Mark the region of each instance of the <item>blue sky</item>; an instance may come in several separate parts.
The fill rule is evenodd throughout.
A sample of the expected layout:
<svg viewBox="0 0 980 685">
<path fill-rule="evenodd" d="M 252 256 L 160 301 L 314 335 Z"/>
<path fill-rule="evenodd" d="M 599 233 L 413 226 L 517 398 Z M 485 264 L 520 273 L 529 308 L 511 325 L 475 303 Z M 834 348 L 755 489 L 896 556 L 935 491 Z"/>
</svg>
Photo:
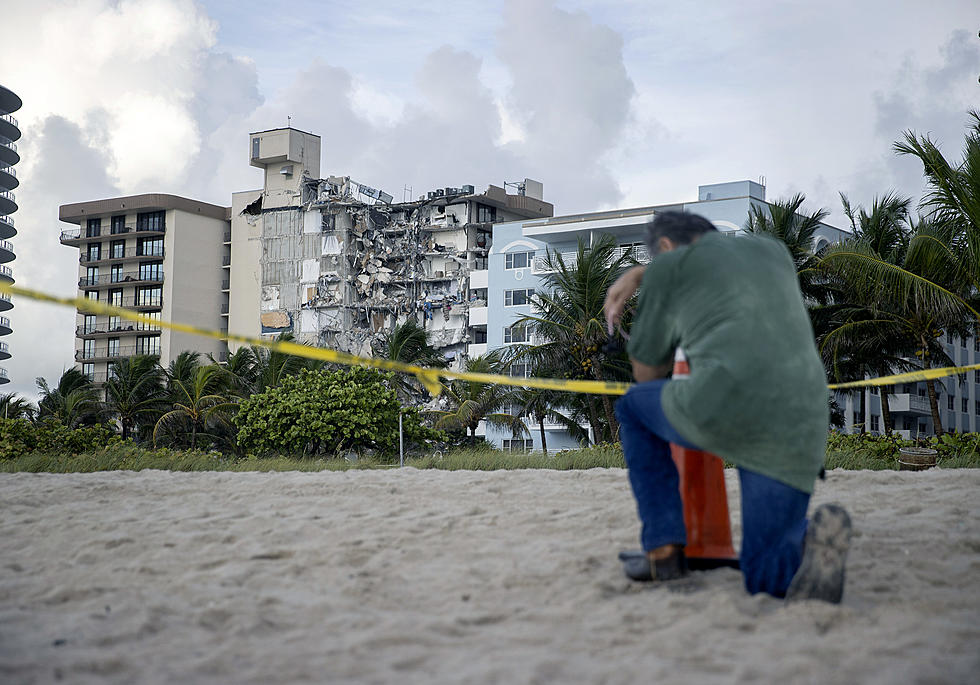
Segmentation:
<svg viewBox="0 0 980 685">
<path fill-rule="evenodd" d="M 73 293 L 78 256 L 58 243 L 57 207 L 64 203 L 139 192 L 171 192 L 226 205 L 232 192 L 258 186 L 260 173 L 247 165 L 247 132 L 292 123 L 323 136 L 322 173 L 350 176 L 401 198 L 406 185 L 417 195 L 435 187 L 537 178 L 559 213 L 692 200 L 699 184 L 765 176 L 770 199 L 803 191 L 810 209 L 829 207 L 833 222 L 842 223 L 838 191 L 865 205 L 888 189 L 915 196 L 921 192 L 921 171 L 913 160 L 894 157 L 890 145 L 907 127 L 932 134 L 956 158 L 969 108 L 980 105 L 980 4 L 970 0 L 761 1 L 680 3 L 651 0 L 330 1 L 16 0 L 4 4 L 7 40 L 0 54 L 0 82 L 23 96 L 21 153 L 16 275 L 19 283 L 59 293 Z M 21 301 L 11 314 L 13 359 L 3 364 L 15 381 L 3 389 L 32 394 L 34 376 L 56 377 L 72 361 L 74 313 Z"/>
</svg>

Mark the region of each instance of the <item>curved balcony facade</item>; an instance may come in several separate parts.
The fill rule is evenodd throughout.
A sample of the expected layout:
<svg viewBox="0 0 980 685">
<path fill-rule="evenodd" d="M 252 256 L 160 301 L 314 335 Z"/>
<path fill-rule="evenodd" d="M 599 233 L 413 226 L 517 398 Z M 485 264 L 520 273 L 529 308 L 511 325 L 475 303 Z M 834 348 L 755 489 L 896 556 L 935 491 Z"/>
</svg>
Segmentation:
<svg viewBox="0 0 980 685">
<path fill-rule="evenodd" d="M 14 246 L 8 239 L 14 237 L 17 233 L 12 215 L 18 208 L 13 190 L 19 186 L 19 180 L 14 167 L 20 160 L 16 142 L 21 136 L 18 120 L 12 115 L 23 106 L 20 97 L 0 84 L 0 282 L 13 283 L 12 269 L 4 264 L 15 260 Z M 0 315 L 0 336 L 9 335 L 12 331 L 9 319 Z M 14 305 L 9 296 L 0 294 L 0 313 L 12 309 Z M 0 341 L 0 361 L 11 358 L 8 343 Z M 0 367 L 0 385 L 9 382 L 7 371 Z"/>
</svg>

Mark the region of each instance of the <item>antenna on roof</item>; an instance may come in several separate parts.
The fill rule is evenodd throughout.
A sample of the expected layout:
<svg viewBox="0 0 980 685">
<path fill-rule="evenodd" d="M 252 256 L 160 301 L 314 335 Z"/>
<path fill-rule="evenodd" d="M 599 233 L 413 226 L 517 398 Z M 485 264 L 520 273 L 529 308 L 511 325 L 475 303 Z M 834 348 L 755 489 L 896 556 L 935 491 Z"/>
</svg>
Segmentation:
<svg viewBox="0 0 980 685">
<path fill-rule="evenodd" d="M 291 126 L 291 116 L 287 115 L 287 128 L 290 128 Z"/>
<path fill-rule="evenodd" d="M 526 189 L 525 183 L 523 181 L 517 182 L 509 182 L 505 181 L 504 184 L 505 189 L 509 187 L 512 187 L 516 189 L 516 194 L 520 196 L 525 195 Z"/>
<path fill-rule="evenodd" d="M 403 188 L 403 202 L 407 202 L 411 200 L 412 196 L 412 190 L 413 190 L 412 186 L 404 185 Z"/>
<path fill-rule="evenodd" d="M 759 185 L 763 186 L 764 188 L 766 185 L 766 178 L 764 175 L 760 175 L 759 180 Z"/>
</svg>

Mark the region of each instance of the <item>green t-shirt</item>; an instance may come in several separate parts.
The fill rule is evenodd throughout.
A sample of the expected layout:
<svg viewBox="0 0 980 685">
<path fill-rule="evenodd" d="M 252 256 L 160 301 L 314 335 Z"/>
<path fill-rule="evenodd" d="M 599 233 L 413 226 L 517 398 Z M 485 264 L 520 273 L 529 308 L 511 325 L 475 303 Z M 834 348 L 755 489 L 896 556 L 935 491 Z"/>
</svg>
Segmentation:
<svg viewBox="0 0 980 685">
<path fill-rule="evenodd" d="M 813 332 L 800 292 L 794 264 L 785 245 L 777 240 L 753 235 L 732 237 L 710 232 L 691 245 L 656 256 L 645 271 L 628 349 L 630 357 L 649 365 L 672 364 L 675 348 L 681 347 L 689 361 L 691 376 L 666 383 L 662 398 L 663 412 L 678 432 L 694 444 L 729 461 L 806 492 L 812 492 L 815 478 L 824 462 L 829 419 L 826 375 L 816 349 Z"/>
</svg>

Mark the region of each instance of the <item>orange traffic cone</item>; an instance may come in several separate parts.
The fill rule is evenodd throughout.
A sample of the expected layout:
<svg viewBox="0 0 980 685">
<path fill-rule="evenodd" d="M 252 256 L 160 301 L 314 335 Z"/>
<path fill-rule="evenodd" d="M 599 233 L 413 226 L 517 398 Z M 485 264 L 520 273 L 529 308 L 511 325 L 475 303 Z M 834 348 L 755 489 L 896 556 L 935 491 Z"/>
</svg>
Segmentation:
<svg viewBox="0 0 980 685">
<path fill-rule="evenodd" d="M 685 552 L 690 568 L 702 569 L 726 566 L 739 568 L 738 558 L 733 548 L 723 466 L 722 460 L 716 456 L 706 452 L 671 444 L 671 453 L 679 473 L 679 487 L 683 503 L 687 542 Z M 673 380 L 689 377 L 690 369 L 682 350 L 677 348 L 673 370 Z"/>
</svg>

